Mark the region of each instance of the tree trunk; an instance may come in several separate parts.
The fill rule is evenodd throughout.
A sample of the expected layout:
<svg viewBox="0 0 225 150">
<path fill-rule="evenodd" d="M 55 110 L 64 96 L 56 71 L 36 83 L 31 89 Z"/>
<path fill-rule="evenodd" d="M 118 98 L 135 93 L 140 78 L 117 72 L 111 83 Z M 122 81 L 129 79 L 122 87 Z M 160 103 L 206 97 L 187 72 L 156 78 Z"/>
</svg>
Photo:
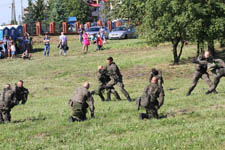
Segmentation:
<svg viewBox="0 0 225 150">
<path fill-rule="evenodd" d="M 213 40 L 209 40 L 208 43 L 208 51 L 212 54 L 210 55 L 215 56 L 214 40 L 213 42 Z"/>
<path fill-rule="evenodd" d="M 197 41 L 197 58 L 199 56 L 200 52 L 200 43 L 201 42 Z"/>
<path fill-rule="evenodd" d="M 176 39 L 178 40 L 174 40 L 172 41 L 173 47 L 173 53 L 174 61 L 174 65 L 178 65 L 179 63 L 179 57 L 177 53 L 177 48 L 180 41 L 181 40 Z"/>
</svg>

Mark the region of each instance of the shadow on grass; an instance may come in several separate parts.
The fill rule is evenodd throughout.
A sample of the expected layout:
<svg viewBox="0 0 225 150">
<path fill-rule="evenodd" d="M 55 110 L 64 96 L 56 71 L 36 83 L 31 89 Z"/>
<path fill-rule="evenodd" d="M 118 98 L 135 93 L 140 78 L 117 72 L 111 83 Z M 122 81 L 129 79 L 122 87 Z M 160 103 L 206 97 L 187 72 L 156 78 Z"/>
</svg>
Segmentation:
<svg viewBox="0 0 225 150">
<path fill-rule="evenodd" d="M 34 122 L 35 121 L 46 120 L 46 118 L 45 117 L 37 118 L 33 117 L 31 118 L 27 118 L 25 119 L 12 121 L 12 123 L 16 124 L 17 123 L 22 123 L 27 121 L 31 121 Z"/>
<path fill-rule="evenodd" d="M 30 53 L 35 53 L 40 52 L 45 50 L 42 48 L 35 48 L 31 50 Z"/>
</svg>

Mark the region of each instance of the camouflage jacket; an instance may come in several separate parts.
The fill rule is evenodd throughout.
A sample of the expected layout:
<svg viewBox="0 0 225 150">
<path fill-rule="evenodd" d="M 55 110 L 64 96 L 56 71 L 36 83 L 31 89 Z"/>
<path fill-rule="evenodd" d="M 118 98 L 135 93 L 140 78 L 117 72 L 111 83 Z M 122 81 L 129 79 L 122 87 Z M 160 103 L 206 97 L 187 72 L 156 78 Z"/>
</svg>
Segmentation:
<svg viewBox="0 0 225 150">
<path fill-rule="evenodd" d="M 144 90 L 144 91 L 140 99 L 141 101 L 139 102 L 141 106 L 147 108 L 151 105 L 157 105 L 159 109 L 163 104 L 164 102 L 164 96 L 165 96 L 163 88 L 161 87 L 157 84 L 149 84 Z M 159 98 L 159 102 L 158 100 Z"/>
<path fill-rule="evenodd" d="M 14 106 L 18 104 L 18 102 L 15 96 L 15 92 L 11 89 L 3 89 L 0 93 L 0 109 L 10 109 L 14 107 Z"/>
<path fill-rule="evenodd" d="M 197 58 L 193 63 L 197 64 L 195 66 L 195 70 L 203 73 L 207 72 L 207 69 L 208 61 L 205 57 L 204 59 L 204 56 L 198 56 Z"/>
<path fill-rule="evenodd" d="M 221 59 L 213 59 L 209 62 L 208 69 L 212 71 L 218 70 L 222 68 L 225 68 L 225 64 L 223 60 Z"/>
<path fill-rule="evenodd" d="M 13 89 L 13 90 L 16 94 L 16 98 L 18 102 L 22 101 L 22 104 L 25 104 L 27 100 L 29 92 L 29 90 L 23 87 L 19 87 L 15 86 Z"/>
<path fill-rule="evenodd" d="M 122 81 L 122 76 L 118 67 L 113 61 L 110 65 L 108 64 L 105 66 L 103 70 L 106 71 L 107 71 L 107 75 L 111 77 L 110 78 L 114 79 L 116 81 Z"/>
<path fill-rule="evenodd" d="M 110 77 L 107 75 L 106 71 L 102 70 L 99 70 L 97 74 L 97 78 L 100 85 L 105 85 L 110 81 Z"/>
<path fill-rule="evenodd" d="M 88 90 L 89 89 L 83 88 L 85 87 L 81 87 L 76 89 L 75 90 L 70 103 L 70 105 L 72 108 L 74 104 L 78 103 L 83 104 L 87 103 L 89 107 L 91 112 L 94 112 L 94 100 L 91 94 Z"/>
<path fill-rule="evenodd" d="M 154 76 L 155 77 L 159 80 L 158 81 L 160 86 L 162 86 L 162 85 L 164 82 L 162 75 L 162 73 L 159 69 L 158 71 L 158 75 L 154 75 L 151 71 L 150 75 L 149 80 L 150 82 Z"/>
</svg>

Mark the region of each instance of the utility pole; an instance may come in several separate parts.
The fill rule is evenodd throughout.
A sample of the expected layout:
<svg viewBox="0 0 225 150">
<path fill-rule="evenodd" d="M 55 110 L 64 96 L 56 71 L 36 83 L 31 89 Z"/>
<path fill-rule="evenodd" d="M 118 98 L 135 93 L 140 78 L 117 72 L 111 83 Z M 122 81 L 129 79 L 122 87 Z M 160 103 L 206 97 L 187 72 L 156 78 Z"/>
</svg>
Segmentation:
<svg viewBox="0 0 225 150">
<path fill-rule="evenodd" d="M 11 23 L 16 24 L 16 15 L 15 6 L 15 2 L 16 1 L 12 0 L 11 14 Z M 13 22 L 12 23 L 12 21 L 13 21 Z"/>
<path fill-rule="evenodd" d="M 21 0 L 21 22 L 23 23 L 24 12 L 23 1 L 24 0 Z"/>
</svg>

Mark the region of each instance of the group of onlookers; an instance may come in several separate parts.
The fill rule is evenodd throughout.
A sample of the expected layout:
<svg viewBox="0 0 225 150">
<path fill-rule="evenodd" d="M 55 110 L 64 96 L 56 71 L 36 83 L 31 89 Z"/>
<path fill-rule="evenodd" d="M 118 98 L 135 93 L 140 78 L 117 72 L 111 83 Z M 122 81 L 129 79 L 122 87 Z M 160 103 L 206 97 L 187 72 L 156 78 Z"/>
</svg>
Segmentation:
<svg viewBox="0 0 225 150">
<path fill-rule="evenodd" d="M 15 57 L 19 54 L 23 54 L 20 56 L 25 59 L 25 58 L 29 58 L 32 56 L 29 54 L 31 47 L 31 41 L 32 39 L 30 38 L 28 33 L 25 33 L 25 36 L 21 38 L 19 38 L 15 40 L 13 40 L 11 36 L 7 38 L 5 35 L 4 38 L 2 42 L 3 46 L 0 49 L 0 58 L 17 58 Z"/>
<path fill-rule="evenodd" d="M 83 44 L 83 48 L 82 51 L 85 55 L 88 51 L 88 47 L 92 42 L 92 44 L 96 44 L 97 46 L 96 51 L 99 50 L 103 50 L 103 43 L 106 43 L 105 32 L 105 30 L 103 26 L 98 33 L 91 36 L 87 33 L 86 32 L 82 27 L 80 27 L 79 32 L 79 38 L 80 42 Z"/>
</svg>

